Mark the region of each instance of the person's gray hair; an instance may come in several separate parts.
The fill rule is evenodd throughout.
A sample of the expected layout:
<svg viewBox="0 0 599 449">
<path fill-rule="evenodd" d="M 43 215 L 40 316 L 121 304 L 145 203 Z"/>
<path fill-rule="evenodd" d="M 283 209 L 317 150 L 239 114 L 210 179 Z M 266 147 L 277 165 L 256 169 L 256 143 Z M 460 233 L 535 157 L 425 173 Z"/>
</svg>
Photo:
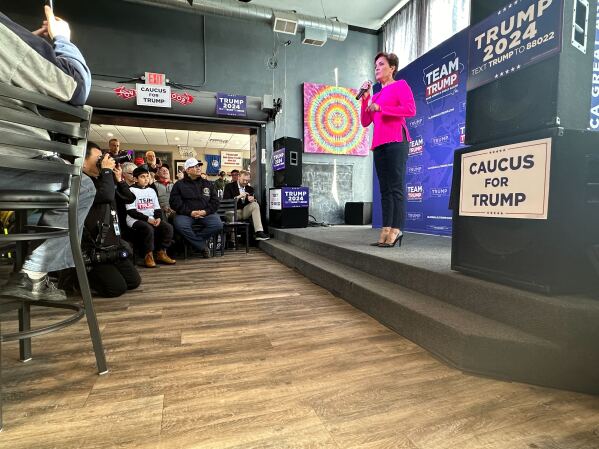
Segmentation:
<svg viewBox="0 0 599 449">
<path fill-rule="evenodd" d="M 121 167 L 124 174 L 125 173 L 132 173 L 136 166 L 134 163 L 130 162 L 124 162 Z"/>
</svg>

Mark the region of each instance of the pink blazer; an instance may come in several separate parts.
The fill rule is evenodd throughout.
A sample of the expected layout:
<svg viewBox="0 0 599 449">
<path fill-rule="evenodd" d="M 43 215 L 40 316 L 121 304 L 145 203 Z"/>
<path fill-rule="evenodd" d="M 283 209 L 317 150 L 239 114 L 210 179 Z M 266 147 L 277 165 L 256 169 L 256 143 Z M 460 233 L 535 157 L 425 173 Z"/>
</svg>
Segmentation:
<svg viewBox="0 0 599 449">
<path fill-rule="evenodd" d="M 371 98 L 371 103 L 377 103 L 381 110 L 376 112 L 367 110 L 369 102 L 363 98 L 361 105 L 361 120 L 362 126 L 367 127 L 374 122 L 374 128 L 372 145 L 371 149 L 383 144 L 391 142 L 399 142 L 403 141 L 402 128 L 409 142 L 411 140 L 406 123 L 406 117 L 413 117 L 416 113 L 416 108 L 412 91 L 405 80 L 398 80 L 384 87 Z"/>
</svg>

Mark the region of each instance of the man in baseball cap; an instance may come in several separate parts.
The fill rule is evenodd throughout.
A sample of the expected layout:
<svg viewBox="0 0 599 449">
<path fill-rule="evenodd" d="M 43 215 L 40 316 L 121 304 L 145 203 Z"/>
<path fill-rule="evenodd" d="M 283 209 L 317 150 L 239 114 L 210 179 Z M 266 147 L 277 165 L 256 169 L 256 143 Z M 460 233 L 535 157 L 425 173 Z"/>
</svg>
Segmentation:
<svg viewBox="0 0 599 449">
<path fill-rule="evenodd" d="M 174 185 L 169 198 L 170 206 L 176 213 L 174 220 L 174 225 L 177 231 L 198 251 L 202 252 L 205 257 L 210 257 L 210 252 L 206 245 L 206 241 L 213 235 L 220 232 L 223 225 L 219 216 L 215 213 L 218 209 L 219 201 L 216 190 L 211 182 L 201 178 L 201 168 L 203 163 L 194 158 L 188 158 L 184 164 L 184 177 Z"/>
</svg>

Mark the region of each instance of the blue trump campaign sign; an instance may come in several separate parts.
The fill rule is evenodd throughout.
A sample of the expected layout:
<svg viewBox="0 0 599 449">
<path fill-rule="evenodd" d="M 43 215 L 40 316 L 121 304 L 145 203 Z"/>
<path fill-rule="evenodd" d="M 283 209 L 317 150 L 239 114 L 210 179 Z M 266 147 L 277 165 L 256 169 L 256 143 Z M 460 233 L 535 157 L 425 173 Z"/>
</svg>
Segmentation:
<svg viewBox="0 0 599 449">
<path fill-rule="evenodd" d="M 247 96 L 235 95 L 223 93 L 217 93 L 216 100 L 216 115 L 226 116 L 245 117 L 247 116 Z"/>
<path fill-rule="evenodd" d="M 285 187 L 281 188 L 282 194 L 282 208 L 305 208 L 309 207 L 309 187 Z"/>
<path fill-rule="evenodd" d="M 286 150 L 285 148 L 281 148 L 281 149 L 274 151 L 273 152 L 273 171 L 277 171 L 285 169 L 286 160 L 285 159 L 285 154 Z"/>
<path fill-rule="evenodd" d="M 404 191 L 404 200 L 406 204 L 406 215 L 405 230 L 430 234 L 451 235 L 452 229 L 451 212 L 448 208 L 452 177 L 453 155 L 455 150 L 462 147 L 464 142 L 465 122 L 468 40 L 468 30 L 463 30 L 416 60 L 403 69 L 396 75 L 396 79 L 404 79 L 411 86 L 416 104 L 416 116 L 406 119 L 412 141 L 409 145 Z M 378 227 L 382 225 L 379 185 L 375 170 L 373 192 L 373 226 Z"/>
<path fill-rule="evenodd" d="M 469 72 L 467 89 L 471 90 L 501 78 L 561 52 L 562 32 L 563 0 L 514 0 L 479 23 L 471 26 L 469 40 Z"/>
</svg>

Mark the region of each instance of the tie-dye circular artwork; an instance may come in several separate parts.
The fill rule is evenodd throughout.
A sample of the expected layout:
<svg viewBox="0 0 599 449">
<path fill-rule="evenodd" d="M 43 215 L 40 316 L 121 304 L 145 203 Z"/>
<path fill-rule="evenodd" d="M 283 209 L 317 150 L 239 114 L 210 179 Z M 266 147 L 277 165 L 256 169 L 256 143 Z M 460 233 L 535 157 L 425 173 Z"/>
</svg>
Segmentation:
<svg viewBox="0 0 599 449">
<path fill-rule="evenodd" d="M 320 84 L 304 83 L 304 152 L 311 153 L 321 153 L 343 155 L 354 155 L 363 156 L 367 155 L 370 147 L 370 142 L 368 130 L 360 125 L 360 104 L 355 98 L 357 90 Z"/>
</svg>

